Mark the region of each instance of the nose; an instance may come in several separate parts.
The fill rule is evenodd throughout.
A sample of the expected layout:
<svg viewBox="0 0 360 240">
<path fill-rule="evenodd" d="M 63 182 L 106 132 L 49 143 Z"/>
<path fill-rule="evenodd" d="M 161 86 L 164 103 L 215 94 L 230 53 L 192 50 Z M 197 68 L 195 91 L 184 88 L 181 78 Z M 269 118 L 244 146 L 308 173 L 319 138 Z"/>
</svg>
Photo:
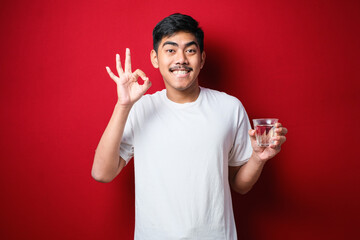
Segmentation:
<svg viewBox="0 0 360 240">
<path fill-rule="evenodd" d="M 183 51 L 177 51 L 176 58 L 176 64 L 181 65 L 187 65 L 188 63 L 188 61 L 186 55 Z"/>
</svg>

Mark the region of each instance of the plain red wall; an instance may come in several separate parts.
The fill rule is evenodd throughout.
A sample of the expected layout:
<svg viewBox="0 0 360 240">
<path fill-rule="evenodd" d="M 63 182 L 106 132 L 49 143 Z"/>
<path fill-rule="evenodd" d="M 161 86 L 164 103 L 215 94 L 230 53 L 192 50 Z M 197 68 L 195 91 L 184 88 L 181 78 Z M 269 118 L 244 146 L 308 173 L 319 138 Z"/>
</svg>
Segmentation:
<svg viewBox="0 0 360 240">
<path fill-rule="evenodd" d="M 117 51 L 123 56 L 126 46 L 132 49 L 133 69 L 142 68 L 153 82 L 150 94 L 164 87 L 158 70 L 153 69 L 149 60 L 149 53 L 152 47 L 152 29 L 158 21 L 174 12 L 190 14 L 199 21 L 205 32 L 205 47 L 207 62 L 200 76 L 202 85 L 224 91 L 237 97 L 243 102 L 250 117 L 277 117 L 289 128 L 288 139 L 281 153 L 267 164 L 261 178 L 253 190 L 245 196 L 234 194 L 233 200 L 239 239 L 263 240 L 272 239 L 352 239 L 359 234 L 359 159 L 358 148 L 359 124 L 355 121 L 359 116 L 359 48 L 360 1 L 311 0 L 291 1 L 287 0 L 193 1 L 139 1 L 91 0 L 84 1 L 7 0 L 1 2 L 0 15 L 0 115 L 1 172 L 0 177 L 0 239 L 132 239 L 134 226 L 134 180 L 132 162 L 111 184 L 101 184 L 91 179 L 90 172 L 95 148 L 112 112 L 116 99 L 115 85 L 105 71 L 106 64 L 114 68 Z"/>
</svg>

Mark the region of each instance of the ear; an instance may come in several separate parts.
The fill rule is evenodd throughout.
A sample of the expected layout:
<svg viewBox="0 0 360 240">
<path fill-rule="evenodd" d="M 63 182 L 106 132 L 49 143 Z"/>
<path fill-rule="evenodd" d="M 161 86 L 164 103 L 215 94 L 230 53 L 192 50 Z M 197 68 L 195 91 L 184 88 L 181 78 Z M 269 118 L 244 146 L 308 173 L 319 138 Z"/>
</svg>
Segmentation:
<svg viewBox="0 0 360 240">
<path fill-rule="evenodd" d="M 154 68 L 159 68 L 158 61 L 158 59 L 156 51 L 153 49 L 152 49 L 150 54 L 151 62 Z"/>
<path fill-rule="evenodd" d="M 205 51 L 203 51 L 201 55 L 201 64 L 200 69 L 202 69 L 205 63 L 206 55 Z"/>
</svg>

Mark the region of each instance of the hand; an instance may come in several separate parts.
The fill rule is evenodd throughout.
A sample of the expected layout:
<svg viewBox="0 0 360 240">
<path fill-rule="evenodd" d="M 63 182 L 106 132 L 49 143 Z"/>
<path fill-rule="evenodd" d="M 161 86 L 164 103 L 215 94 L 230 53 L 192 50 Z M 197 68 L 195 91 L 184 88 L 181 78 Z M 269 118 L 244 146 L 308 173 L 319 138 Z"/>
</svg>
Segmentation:
<svg viewBox="0 0 360 240">
<path fill-rule="evenodd" d="M 258 147 L 255 135 L 255 130 L 251 129 L 250 131 L 249 129 L 249 134 L 251 141 L 251 142 L 253 149 L 253 153 L 258 160 L 262 162 L 265 162 L 273 157 L 280 152 L 281 148 L 281 146 L 286 140 L 285 134 L 286 135 L 288 131 L 285 127 L 283 127 L 281 123 L 276 123 L 275 126 L 275 136 L 271 138 L 271 142 L 270 146 L 266 147 Z"/>
<path fill-rule="evenodd" d="M 105 67 L 110 77 L 114 80 L 117 85 L 118 102 L 121 106 L 130 107 L 138 100 L 143 96 L 150 87 L 151 83 L 148 78 L 142 70 L 138 69 L 132 72 L 131 67 L 131 60 L 130 49 L 126 48 L 125 67 L 125 71 L 123 70 L 120 59 L 120 55 L 116 53 L 116 67 L 119 77 L 118 77 L 111 71 L 109 67 Z M 144 83 L 141 85 L 137 82 L 139 76 L 143 79 Z"/>
</svg>

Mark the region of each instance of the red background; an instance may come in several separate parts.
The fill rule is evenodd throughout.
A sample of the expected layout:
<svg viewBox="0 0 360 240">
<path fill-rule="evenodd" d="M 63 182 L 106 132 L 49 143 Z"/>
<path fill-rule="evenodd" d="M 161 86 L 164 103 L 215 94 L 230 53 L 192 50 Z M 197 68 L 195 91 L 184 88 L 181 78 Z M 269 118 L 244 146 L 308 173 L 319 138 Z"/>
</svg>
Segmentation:
<svg viewBox="0 0 360 240">
<path fill-rule="evenodd" d="M 150 94 L 164 87 L 158 70 L 152 68 L 148 57 L 152 46 L 152 29 L 158 21 L 174 12 L 190 14 L 199 21 L 205 32 L 205 47 L 207 62 L 199 77 L 203 86 L 215 88 L 238 97 L 244 104 L 250 117 L 277 117 L 289 128 L 288 139 L 281 153 L 267 164 L 261 178 L 252 191 L 244 196 L 234 194 L 233 200 L 239 239 L 353 239 L 359 236 L 359 159 L 358 148 L 359 125 L 356 121 L 359 117 L 359 47 L 360 1 L 313 0 L 291 1 L 287 0 L 193 1 L 114 1 L 7 0 L 1 2 L 0 15 L 1 42 L 0 73 L 0 134 L 1 157 L 0 191 L 0 239 L 132 239 L 134 226 L 134 182 L 132 161 L 111 184 L 102 184 L 93 180 L 90 175 L 94 151 L 112 112 L 116 99 L 115 85 L 104 70 L 106 65 L 115 67 L 115 53 L 120 52 L 123 58 L 126 46 L 132 49 L 133 69 L 140 68 L 147 73 L 153 83 Z"/>
</svg>

